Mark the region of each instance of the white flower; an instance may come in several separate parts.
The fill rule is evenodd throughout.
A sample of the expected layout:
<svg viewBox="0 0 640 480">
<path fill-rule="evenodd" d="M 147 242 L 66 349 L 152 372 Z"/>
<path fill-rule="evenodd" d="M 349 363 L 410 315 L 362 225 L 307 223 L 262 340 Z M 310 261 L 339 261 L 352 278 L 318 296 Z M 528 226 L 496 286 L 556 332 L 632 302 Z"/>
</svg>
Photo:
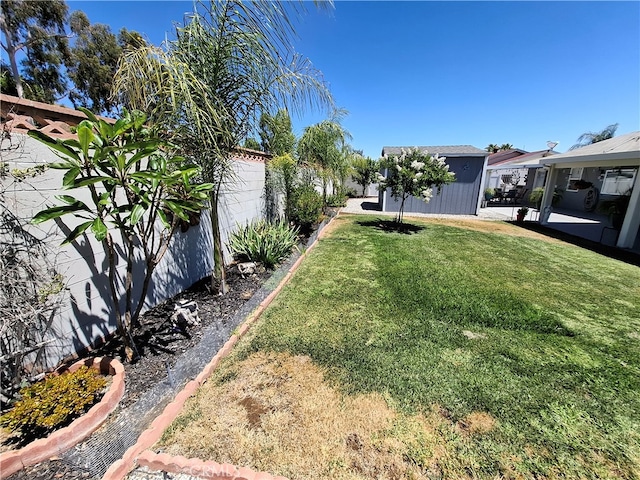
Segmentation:
<svg viewBox="0 0 640 480">
<path fill-rule="evenodd" d="M 402 168 L 398 163 L 396 166 L 396 168 L 399 172 L 403 169 Z"/>
<path fill-rule="evenodd" d="M 386 181 L 386 177 L 385 177 L 379 173 L 378 172 L 377 177 L 378 182 L 382 182 Z"/>
<path fill-rule="evenodd" d="M 423 189 L 422 194 L 423 199 L 425 202 L 429 202 L 429 201 L 432 197 L 432 189 L 430 188 L 428 188 L 424 190 Z"/>
<path fill-rule="evenodd" d="M 417 178 L 415 179 L 419 179 L 423 174 L 423 172 L 420 172 L 416 173 L 415 177 Z"/>
</svg>

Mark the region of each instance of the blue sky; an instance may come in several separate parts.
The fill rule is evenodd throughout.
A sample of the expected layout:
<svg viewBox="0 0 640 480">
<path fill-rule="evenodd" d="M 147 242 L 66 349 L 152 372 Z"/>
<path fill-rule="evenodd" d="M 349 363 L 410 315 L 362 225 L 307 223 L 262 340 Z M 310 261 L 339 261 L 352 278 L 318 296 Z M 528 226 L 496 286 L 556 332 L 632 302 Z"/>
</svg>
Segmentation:
<svg viewBox="0 0 640 480">
<path fill-rule="evenodd" d="M 352 145 L 376 159 L 384 146 L 443 145 L 470 144 L 483 149 L 490 143 L 508 143 L 529 151 L 545 149 L 547 140 L 558 141 L 557 151 L 566 151 L 585 131 L 598 131 L 613 123 L 619 123 L 618 135 L 640 129 L 640 2 L 416 2 L 356 2 L 336 1 L 333 12 L 316 11 L 310 2 L 308 14 L 298 23 L 296 48 L 322 71 L 338 104 L 350 113 L 342 122 L 353 136 Z M 108 23 L 116 33 L 122 26 L 145 34 L 156 45 L 172 32 L 172 22 L 181 22 L 184 14 L 192 9 L 192 2 L 140 2 L 68 1 L 70 10 L 83 9 L 92 23 Z M 326 112 L 311 112 L 302 118 L 293 118 L 295 133 L 300 134 L 305 126 L 326 118 Z"/>
</svg>

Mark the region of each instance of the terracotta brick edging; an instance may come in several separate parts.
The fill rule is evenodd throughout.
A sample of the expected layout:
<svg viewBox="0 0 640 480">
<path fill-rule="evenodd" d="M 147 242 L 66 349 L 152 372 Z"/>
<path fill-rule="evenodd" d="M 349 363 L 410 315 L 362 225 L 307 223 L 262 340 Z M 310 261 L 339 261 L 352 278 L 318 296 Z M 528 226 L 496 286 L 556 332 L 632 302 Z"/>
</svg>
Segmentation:
<svg viewBox="0 0 640 480">
<path fill-rule="evenodd" d="M 304 259 L 322 237 L 322 232 L 339 215 L 335 215 L 319 232 L 315 240 L 300 256 L 290 268 L 278 285 L 244 321 L 194 380 L 189 381 L 163 411 L 139 437 L 136 443 L 125 452 L 122 458 L 113 463 L 103 476 L 101 480 L 122 480 L 137 466 L 143 466 L 152 470 L 173 473 L 184 473 L 202 478 L 217 480 L 289 480 L 284 477 L 271 475 L 265 472 L 256 472 L 248 468 L 214 462 L 156 453 L 148 449 L 159 440 L 163 433 L 179 414 L 188 398 L 195 394 L 196 390 L 210 377 L 221 360 L 228 355 L 240 338 L 244 336 L 249 329 L 289 281 Z"/>
<path fill-rule="evenodd" d="M 6 452 L 0 454 L 0 478 L 5 478 L 25 467 L 33 465 L 65 452 L 85 439 L 100 426 L 117 406 L 123 395 L 125 387 L 124 378 L 125 373 L 123 365 L 117 360 L 106 357 L 96 357 L 77 361 L 67 369 L 61 369 L 56 373 L 72 372 L 77 370 L 82 366 L 87 366 L 99 370 L 102 374 L 112 376 L 112 382 L 109 388 L 100 401 L 85 414 L 75 420 L 68 426 L 54 432 L 46 438 L 39 439 L 20 449 Z"/>
</svg>

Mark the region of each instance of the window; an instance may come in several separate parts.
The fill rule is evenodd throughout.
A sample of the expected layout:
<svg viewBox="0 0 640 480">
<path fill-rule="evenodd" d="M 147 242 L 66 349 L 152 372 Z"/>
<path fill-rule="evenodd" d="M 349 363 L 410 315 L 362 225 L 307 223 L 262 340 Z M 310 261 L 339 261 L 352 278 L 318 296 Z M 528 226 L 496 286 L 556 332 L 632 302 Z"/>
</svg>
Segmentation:
<svg viewBox="0 0 640 480">
<path fill-rule="evenodd" d="M 625 195 L 633 186 L 636 173 L 636 169 L 626 168 L 628 169 L 621 169 L 607 170 L 604 177 L 600 193 L 607 195 Z"/>
<path fill-rule="evenodd" d="M 569 191 L 579 191 L 575 183 L 582 179 L 583 172 L 583 168 L 581 167 L 579 168 L 571 168 L 570 170 L 569 177 L 566 190 Z"/>
</svg>

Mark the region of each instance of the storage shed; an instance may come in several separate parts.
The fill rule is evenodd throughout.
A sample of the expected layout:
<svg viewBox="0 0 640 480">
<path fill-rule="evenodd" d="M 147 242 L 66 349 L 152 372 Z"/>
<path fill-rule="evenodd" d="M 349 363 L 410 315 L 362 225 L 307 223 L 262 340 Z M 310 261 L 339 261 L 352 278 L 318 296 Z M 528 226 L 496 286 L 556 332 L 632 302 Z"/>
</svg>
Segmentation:
<svg viewBox="0 0 640 480">
<path fill-rule="evenodd" d="M 435 189 L 432 199 L 427 203 L 419 198 L 411 197 L 405 202 L 405 214 L 415 213 L 477 215 L 481 202 L 481 187 L 484 183 L 484 175 L 488 153 L 484 150 L 468 145 L 455 145 L 453 146 L 383 147 L 382 156 L 389 156 L 400 155 L 402 149 L 417 148 L 430 154 L 444 156 L 451 172 L 455 173 L 456 179 L 454 183 L 443 186 L 439 195 Z M 388 189 L 379 193 L 379 201 L 382 211 L 389 212 L 398 212 L 401 203 L 395 200 Z M 386 177 L 388 172 L 383 170 L 382 174 Z"/>
</svg>

